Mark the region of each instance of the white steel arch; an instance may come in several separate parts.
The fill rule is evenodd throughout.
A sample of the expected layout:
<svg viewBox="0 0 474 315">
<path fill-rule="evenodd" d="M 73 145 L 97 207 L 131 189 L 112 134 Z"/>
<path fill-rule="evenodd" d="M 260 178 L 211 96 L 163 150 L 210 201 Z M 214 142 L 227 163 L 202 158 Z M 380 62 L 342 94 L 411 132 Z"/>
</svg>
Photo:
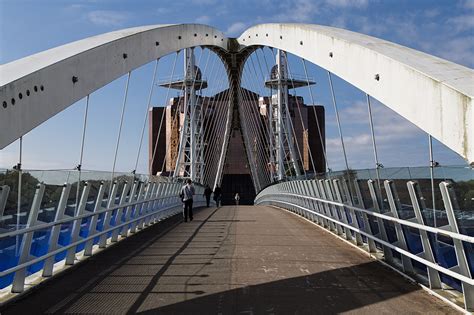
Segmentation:
<svg viewBox="0 0 474 315">
<path fill-rule="evenodd" d="M 375 98 L 437 139 L 459 154 L 470 163 L 474 163 L 474 71 L 469 68 L 399 45 L 373 37 L 337 28 L 307 24 L 259 24 L 247 30 L 237 39 L 242 46 L 267 46 L 281 49 L 303 58 L 326 69 Z"/>
<path fill-rule="evenodd" d="M 108 33 L 81 40 L 29 56 L 0 66 L 0 150 L 4 147 L 77 101 L 119 77 L 136 68 L 163 56 L 189 47 L 200 46 L 213 46 L 227 50 L 227 39 L 223 33 L 209 26 L 196 24 L 181 24 L 179 25 L 156 25 L 131 28 Z"/>
<path fill-rule="evenodd" d="M 365 35 L 331 27 L 305 24 L 261 24 L 248 29 L 237 39 L 242 48 L 249 46 L 268 46 L 281 49 L 301 57 L 326 69 L 367 93 L 442 142 L 470 162 L 474 162 L 474 70 L 403 46 Z M 169 53 L 193 46 L 212 46 L 227 50 L 228 40 L 222 32 L 208 26 L 195 24 L 157 25 L 133 28 L 109 33 L 85 39 L 52 49 L 0 66 L 0 150 L 21 136 L 75 102 L 131 70 Z"/>
</svg>

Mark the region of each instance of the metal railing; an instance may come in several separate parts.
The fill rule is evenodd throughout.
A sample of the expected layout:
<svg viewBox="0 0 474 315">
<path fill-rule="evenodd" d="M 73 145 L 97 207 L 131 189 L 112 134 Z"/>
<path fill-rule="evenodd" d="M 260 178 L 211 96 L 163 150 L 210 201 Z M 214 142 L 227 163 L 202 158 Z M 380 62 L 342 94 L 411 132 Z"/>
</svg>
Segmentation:
<svg viewBox="0 0 474 315">
<path fill-rule="evenodd" d="M 382 257 L 385 262 L 407 274 L 442 294 L 444 290 L 453 288 L 462 293 L 465 310 L 474 311 L 474 213 L 473 209 L 460 209 L 454 189 L 455 185 L 454 181 L 438 180 L 436 192 L 441 193 L 432 200 L 439 200 L 438 207 L 426 207 L 428 199 L 424 198 L 420 182 L 413 180 L 405 181 L 406 192 L 401 190 L 400 184 L 401 180 L 396 181 L 401 194 L 409 195 L 410 203 L 399 197 L 394 179 L 384 179 L 379 186 L 376 180 L 361 179 L 347 173 L 337 177 L 308 180 L 298 180 L 279 183 L 268 187 L 259 193 L 255 200 L 255 204 L 273 205 L 293 212 L 326 228 L 336 234 L 374 254 Z M 474 190 L 474 179 L 471 173 L 467 173 L 467 180 L 456 185 L 471 185 L 464 197 L 468 198 Z M 465 205 L 469 205 L 468 200 L 464 199 Z M 370 197 L 365 196 L 364 190 Z"/>
<path fill-rule="evenodd" d="M 77 257 L 87 257 L 108 246 L 155 223 L 166 219 L 182 211 L 182 204 L 178 194 L 183 184 L 178 181 L 171 181 L 165 178 L 141 175 L 119 174 L 111 180 L 110 173 L 82 172 L 85 181 L 77 181 L 78 177 L 70 176 L 78 171 L 53 171 L 42 173 L 32 171 L 23 173 L 24 184 L 35 183 L 33 196 L 20 192 L 24 199 L 17 208 L 17 195 L 12 195 L 16 190 L 15 183 L 11 183 L 11 178 L 17 178 L 17 171 L 4 171 L 0 176 L 0 203 L 1 211 L 0 224 L 0 287 L 2 292 L 22 293 L 25 289 L 25 284 L 28 276 L 52 277 L 62 264 L 73 265 L 78 261 Z M 202 197 L 203 187 L 196 186 L 195 206 L 205 205 Z M 56 174 L 66 174 L 66 183 L 58 186 L 58 182 L 65 178 Z M 100 180 L 108 176 L 109 180 Z M 51 176 L 51 172 L 58 173 Z"/>
</svg>

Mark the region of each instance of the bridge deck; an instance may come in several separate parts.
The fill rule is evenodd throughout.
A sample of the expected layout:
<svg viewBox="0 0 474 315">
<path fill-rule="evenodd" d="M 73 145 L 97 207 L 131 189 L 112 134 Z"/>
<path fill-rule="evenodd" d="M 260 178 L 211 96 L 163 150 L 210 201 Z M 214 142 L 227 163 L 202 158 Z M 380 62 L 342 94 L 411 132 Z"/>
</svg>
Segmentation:
<svg viewBox="0 0 474 315">
<path fill-rule="evenodd" d="M 199 211 L 192 223 L 182 223 L 165 233 L 161 233 L 174 222 L 157 225 L 94 257 L 71 272 L 51 281 L 32 294 L 3 310 L 1 314 L 27 314 L 34 310 L 38 312 L 109 313 L 142 312 L 159 313 L 230 314 L 236 313 L 249 314 L 303 314 L 352 312 L 361 313 L 454 313 L 451 308 L 362 253 L 319 228 L 288 212 L 260 206 L 226 206 L 218 209 L 212 208 Z"/>
</svg>

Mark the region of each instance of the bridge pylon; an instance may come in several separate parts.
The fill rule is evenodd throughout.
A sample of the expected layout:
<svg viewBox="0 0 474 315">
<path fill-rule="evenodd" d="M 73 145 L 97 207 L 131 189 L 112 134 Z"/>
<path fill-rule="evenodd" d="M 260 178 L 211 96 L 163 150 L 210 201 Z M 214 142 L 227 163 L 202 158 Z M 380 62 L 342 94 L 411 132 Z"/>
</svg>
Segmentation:
<svg viewBox="0 0 474 315">
<path fill-rule="evenodd" d="M 183 108 L 179 109 L 184 116 L 183 123 L 180 129 L 180 138 L 177 162 L 175 168 L 174 177 L 189 178 L 195 182 L 202 183 L 204 166 L 204 154 L 203 131 L 202 99 L 197 97 L 196 92 L 208 85 L 203 84 L 201 73 L 195 63 L 194 48 L 186 48 L 184 52 L 184 77 L 181 85 L 183 90 L 184 96 Z"/>
</svg>

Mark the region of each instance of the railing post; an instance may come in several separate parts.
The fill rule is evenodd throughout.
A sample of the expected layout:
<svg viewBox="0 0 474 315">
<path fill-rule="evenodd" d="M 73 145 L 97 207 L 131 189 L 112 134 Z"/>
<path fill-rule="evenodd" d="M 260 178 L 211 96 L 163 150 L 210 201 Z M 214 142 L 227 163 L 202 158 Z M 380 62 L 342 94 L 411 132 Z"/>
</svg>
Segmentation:
<svg viewBox="0 0 474 315">
<path fill-rule="evenodd" d="M 326 192 L 327 200 L 334 201 L 335 201 L 335 199 L 333 195 L 333 190 L 331 186 L 331 181 L 327 178 L 324 182 L 326 188 Z M 337 209 L 332 203 L 329 207 L 330 207 L 330 213 L 332 218 L 338 221 L 340 220 Z M 336 231 L 337 235 L 342 235 L 343 233 L 342 227 L 339 224 L 335 223 Z"/>
<path fill-rule="evenodd" d="M 76 208 L 76 211 L 74 215 L 76 219 L 73 222 L 71 236 L 71 243 L 77 242 L 79 235 L 81 228 L 82 219 L 77 219 L 77 217 L 83 214 L 86 205 L 89 192 L 91 186 L 86 182 L 83 189 L 80 201 Z M 67 265 L 73 265 L 75 260 L 76 247 L 72 247 L 68 249 L 66 258 L 65 263 Z M 76 185 L 80 185 L 79 181 Z"/>
<path fill-rule="evenodd" d="M 2 218 L 4 213 L 4 210 L 6 206 L 6 203 L 8 199 L 10 188 L 8 185 L 2 185 L 4 186 L 0 186 L 0 218 Z"/>
<path fill-rule="evenodd" d="M 115 204 L 116 195 L 117 193 L 118 185 L 117 181 L 112 182 L 114 183 L 111 182 L 112 186 L 112 188 L 108 197 L 107 205 L 107 209 L 108 209 L 112 208 Z M 109 229 L 112 216 L 112 210 L 105 212 L 103 222 L 103 229 L 104 231 L 108 229 Z M 99 240 L 99 248 L 104 248 L 106 247 L 108 236 L 107 238 L 107 233 L 103 233 L 105 234 L 102 234 Z"/>
<path fill-rule="evenodd" d="M 327 198 L 324 186 L 324 181 L 325 180 L 321 179 L 319 180 L 318 181 L 318 185 L 319 189 L 320 199 L 327 200 L 329 199 Z M 327 216 L 332 217 L 332 215 L 330 213 L 330 209 L 328 204 L 326 203 L 322 203 L 322 206 L 324 210 L 324 214 Z M 336 230 L 335 225 L 332 221 L 328 220 L 326 220 L 326 227 L 330 230 L 334 231 Z"/>
<path fill-rule="evenodd" d="M 441 182 L 439 185 L 441 192 L 448 219 L 450 230 L 455 233 L 460 233 L 458 223 L 454 211 L 453 202 L 457 209 L 459 209 L 452 184 L 448 182 Z M 452 238 L 458 265 L 458 272 L 467 277 L 472 279 L 472 275 L 469 266 L 464 247 L 461 240 Z M 463 296 L 464 294 L 465 309 L 468 311 L 474 311 L 474 286 L 468 284 L 462 281 Z"/>
<path fill-rule="evenodd" d="M 162 201 L 163 200 L 154 200 L 161 195 L 161 192 L 165 183 L 160 182 L 156 182 L 156 184 L 151 191 L 150 196 L 150 200 L 148 204 L 146 213 L 149 214 L 150 212 L 154 212 L 159 205 Z M 145 218 L 144 222 L 144 226 L 148 226 L 152 220 L 152 219 L 151 215 Z"/>
<path fill-rule="evenodd" d="M 304 181 L 303 182 L 303 189 L 304 195 L 308 197 L 313 195 L 311 191 L 310 184 L 310 180 L 306 180 Z M 309 199 L 305 198 L 307 208 L 313 211 L 315 211 L 314 205 L 311 199 Z M 313 222 L 315 222 L 316 221 L 315 216 L 315 214 L 311 212 L 308 212 L 308 219 L 309 219 Z"/>
<path fill-rule="evenodd" d="M 70 184 L 65 184 L 62 190 L 54 220 L 56 222 L 63 219 L 66 206 L 70 192 L 71 186 Z M 58 248 L 58 240 L 61 229 L 61 224 L 52 227 L 52 229 L 49 240 L 48 245 L 48 253 L 53 251 Z M 43 268 L 42 277 L 48 277 L 52 276 L 55 259 L 55 256 L 51 256 L 45 260 Z"/>
<path fill-rule="evenodd" d="M 144 215 L 147 215 L 150 210 L 152 206 L 152 199 L 154 198 L 154 194 L 159 184 L 160 183 L 154 182 L 148 184 L 146 195 L 146 200 L 147 200 L 142 211 Z M 142 218 L 139 223 L 138 228 L 139 229 L 143 229 L 148 223 L 148 218 Z"/>
<path fill-rule="evenodd" d="M 136 191 L 139 184 L 140 183 L 136 180 L 135 180 L 132 187 L 131 191 L 129 195 L 128 202 L 129 203 L 135 202 L 135 201 L 140 197 L 136 195 Z M 138 205 L 130 206 L 125 207 L 124 212 L 124 218 L 123 223 L 128 222 L 130 219 L 131 213 Z M 121 237 L 127 237 L 129 228 L 126 224 L 122 229 L 120 233 Z M 119 220 L 119 223 L 121 223 L 121 220 Z"/>
<path fill-rule="evenodd" d="M 344 203 L 341 192 L 340 181 L 339 179 L 333 179 L 333 182 L 336 200 L 340 203 Z M 339 207 L 339 212 L 340 220 L 344 223 L 349 225 L 347 218 L 346 212 L 344 207 L 342 206 L 343 207 Z M 346 227 L 344 227 L 344 232 L 346 240 L 351 241 L 352 241 L 353 238 L 350 229 Z"/>
<path fill-rule="evenodd" d="M 421 212 L 424 207 L 421 200 L 419 200 L 420 193 L 418 183 L 414 181 L 408 181 L 407 184 L 416 219 L 419 224 L 426 225 Z M 428 235 L 426 231 L 419 229 L 420 236 L 422 242 L 423 252 L 418 255 L 433 263 L 437 263 L 434 257 L 432 249 Z M 427 266 L 428 275 L 430 287 L 432 289 L 441 289 L 442 287 L 439 272 L 435 269 L 431 268 Z"/>
<path fill-rule="evenodd" d="M 37 221 L 38 215 L 45 189 L 45 185 L 41 183 L 37 186 L 28 219 L 27 223 L 25 228 L 29 228 L 34 226 Z M 34 232 L 26 232 L 23 236 L 19 253 L 20 254 L 18 264 L 19 265 L 26 263 L 29 260 L 32 241 L 33 236 Z M 26 268 L 23 268 L 15 272 L 15 273 L 12 285 L 12 293 L 20 293 L 24 291 L 24 285 L 26 273 Z"/>
<path fill-rule="evenodd" d="M 374 207 L 374 211 L 381 213 L 381 202 L 383 202 L 378 196 L 381 196 L 381 191 L 379 195 L 377 189 L 375 185 L 375 181 L 370 178 L 367 182 L 371 197 L 373 201 Z M 389 242 L 389 240 L 386 232 L 385 225 L 382 219 L 377 217 L 376 219 L 379 230 L 378 236 L 385 242 Z M 384 255 L 384 259 L 388 262 L 393 263 L 393 255 L 392 251 L 389 247 L 382 245 Z"/>
<path fill-rule="evenodd" d="M 104 194 L 105 190 L 105 186 L 103 182 L 101 182 L 99 188 L 93 212 L 95 213 L 103 209 L 102 204 Z M 96 214 L 91 218 L 91 222 L 89 227 L 88 236 L 97 234 L 97 225 L 99 216 L 100 215 Z M 94 239 L 91 239 L 86 243 L 84 251 L 84 256 L 91 256 L 92 254 L 93 247 L 94 243 Z"/>
<path fill-rule="evenodd" d="M 312 195 L 317 198 L 321 198 L 320 197 L 316 180 L 311 180 L 310 185 L 312 191 Z M 313 199 L 313 203 L 315 211 L 321 214 L 323 213 L 322 206 L 319 201 L 314 201 Z M 324 224 L 324 220 L 319 216 L 317 215 L 315 216 L 317 224 L 321 225 L 322 227 Z"/>
<path fill-rule="evenodd" d="M 115 220 L 115 226 L 119 225 L 122 221 L 123 205 L 128 202 L 127 201 L 127 197 L 129 193 L 130 189 L 130 184 L 128 180 L 126 180 L 124 184 L 124 185 L 121 197 L 119 202 L 119 206 L 116 213 Z M 112 232 L 111 242 L 117 242 L 120 230 L 120 228 L 115 228 Z"/>
<path fill-rule="evenodd" d="M 367 210 L 363 201 L 362 195 L 360 189 L 359 183 L 356 178 L 355 180 L 354 178 L 354 186 L 359 203 L 358 205 L 359 207 Z M 372 228 L 369 221 L 368 215 L 365 213 L 363 213 L 362 216 L 364 224 L 364 228 L 365 232 L 371 235 L 374 235 Z M 377 250 L 374 239 L 368 238 L 367 237 L 368 251 L 370 253 L 375 253 Z"/>
<path fill-rule="evenodd" d="M 349 181 L 345 178 L 343 178 L 342 181 L 344 191 L 346 196 L 347 196 L 346 201 L 348 205 L 353 206 L 354 206 L 353 197 L 349 189 Z M 349 213 L 351 218 L 351 222 L 349 224 L 361 230 L 361 225 L 360 227 L 359 221 L 354 209 L 350 208 L 349 209 Z M 361 234 L 357 232 L 354 232 L 355 236 L 356 243 L 359 247 L 363 245 L 363 240 Z"/>
<path fill-rule="evenodd" d="M 141 203 L 136 205 L 134 210 L 131 216 L 132 219 L 139 218 L 141 215 L 143 210 L 146 203 L 146 188 L 148 185 L 148 183 L 144 182 L 140 185 L 139 191 L 137 197 L 137 201 Z M 135 221 L 131 224 L 130 233 L 136 233 L 137 226 L 139 221 Z"/>
<path fill-rule="evenodd" d="M 399 219 L 399 211 L 401 210 L 401 206 L 395 186 L 392 180 L 385 180 L 384 185 L 390 209 L 390 213 L 392 216 Z M 409 250 L 403 229 L 401 224 L 394 222 L 395 229 L 398 242 L 397 246 L 405 250 L 409 251 Z M 401 255 L 402 259 L 402 263 L 403 269 L 405 273 L 414 274 L 412 262 L 410 258 L 404 255 Z M 389 213 L 384 213 L 388 215 Z"/>
</svg>

